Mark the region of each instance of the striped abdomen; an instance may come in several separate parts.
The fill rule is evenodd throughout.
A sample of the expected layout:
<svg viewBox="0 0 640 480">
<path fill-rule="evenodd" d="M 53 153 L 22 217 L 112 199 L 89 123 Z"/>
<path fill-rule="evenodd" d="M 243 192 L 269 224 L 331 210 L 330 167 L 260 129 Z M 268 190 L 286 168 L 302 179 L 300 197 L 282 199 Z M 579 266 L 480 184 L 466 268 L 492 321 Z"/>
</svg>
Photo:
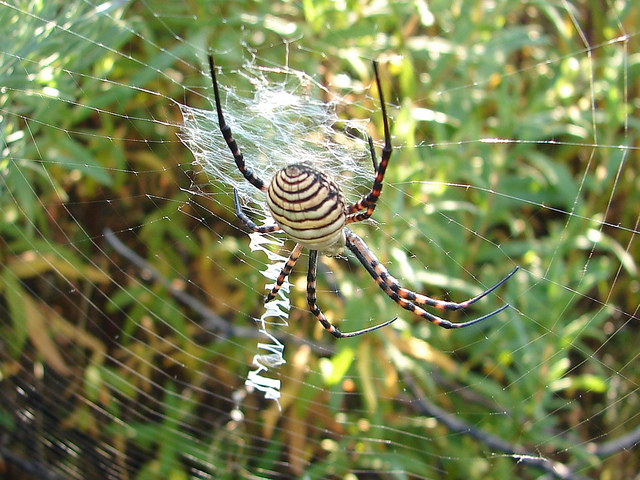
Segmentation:
<svg viewBox="0 0 640 480">
<path fill-rule="evenodd" d="M 345 245 L 345 236 L 344 231 L 346 215 L 345 199 L 342 190 L 331 177 L 306 164 L 291 164 L 277 172 L 269 185 L 267 193 L 267 204 L 275 221 L 293 240 L 311 250 L 318 250 L 327 255 L 335 255 L 341 253 Z"/>
</svg>

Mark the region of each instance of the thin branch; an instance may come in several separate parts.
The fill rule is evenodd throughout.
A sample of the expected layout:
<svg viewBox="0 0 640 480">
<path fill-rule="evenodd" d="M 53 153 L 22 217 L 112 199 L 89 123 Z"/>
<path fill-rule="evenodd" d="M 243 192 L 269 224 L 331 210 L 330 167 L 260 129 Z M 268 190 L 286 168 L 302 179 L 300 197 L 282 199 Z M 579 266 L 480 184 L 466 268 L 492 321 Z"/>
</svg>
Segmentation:
<svg viewBox="0 0 640 480">
<path fill-rule="evenodd" d="M 220 316 L 211 311 L 207 306 L 186 292 L 175 288 L 170 280 L 165 277 L 156 269 L 122 242 L 110 228 L 104 228 L 103 234 L 108 244 L 119 254 L 128 260 L 144 273 L 143 278 L 159 283 L 176 299 L 200 315 L 204 320 L 202 327 L 207 330 L 215 330 L 222 331 L 224 336 L 247 338 L 261 338 L 265 335 L 255 328 L 235 326 Z M 323 343 L 313 343 L 291 335 L 275 334 L 276 339 L 284 343 L 288 342 L 298 345 L 307 345 L 315 352 L 322 355 L 331 354 L 334 350 L 334 346 Z"/>
<path fill-rule="evenodd" d="M 485 444 L 493 450 L 498 451 L 513 457 L 519 463 L 530 465 L 551 474 L 555 477 L 564 480 L 586 480 L 586 478 L 577 474 L 564 464 L 548 459 L 527 451 L 521 447 L 510 443 L 494 435 L 474 427 L 430 402 L 407 371 L 402 371 L 403 382 L 411 389 L 417 401 L 418 410 L 423 414 L 430 415 L 445 425 L 451 431 L 468 435 Z"/>
<path fill-rule="evenodd" d="M 598 444 L 593 443 L 587 446 L 587 450 L 591 453 L 593 453 L 599 457 L 608 457 L 620 451 L 629 449 L 640 445 L 640 427 L 638 427 L 629 433 L 619 438 Z"/>
</svg>

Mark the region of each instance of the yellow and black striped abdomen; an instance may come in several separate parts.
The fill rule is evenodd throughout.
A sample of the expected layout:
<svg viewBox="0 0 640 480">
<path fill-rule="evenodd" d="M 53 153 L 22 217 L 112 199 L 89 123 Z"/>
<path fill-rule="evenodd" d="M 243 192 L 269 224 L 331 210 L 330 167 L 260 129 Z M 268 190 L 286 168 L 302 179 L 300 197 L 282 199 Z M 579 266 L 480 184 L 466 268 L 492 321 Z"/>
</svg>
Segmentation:
<svg viewBox="0 0 640 480">
<path fill-rule="evenodd" d="M 345 236 L 344 231 L 346 215 L 345 199 L 342 190 L 332 178 L 307 164 L 291 164 L 277 172 L 269 185 L 267 193 L 267 204 L 275 221 L 293 240 L 311 250 L 318 250 L 327 255 L 335 255 L 341 253 L 345 245 Z"/>
</svg>

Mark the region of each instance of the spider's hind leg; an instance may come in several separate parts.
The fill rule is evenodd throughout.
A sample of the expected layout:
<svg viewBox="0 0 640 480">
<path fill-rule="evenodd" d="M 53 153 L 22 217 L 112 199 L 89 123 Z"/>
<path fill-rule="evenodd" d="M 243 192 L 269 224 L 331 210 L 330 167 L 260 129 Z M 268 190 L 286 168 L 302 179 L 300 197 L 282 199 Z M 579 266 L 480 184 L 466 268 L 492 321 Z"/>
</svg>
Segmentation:
<svg viewBox="0 0 640 480">
<path fill-rule="evenodd" d="M 275 225 L 258 226 L 243 212 L 239 197 L 238 192 L 236 188 L 234 188 L 234 201 L 236 213 L 237 218 L 246 226 L 253 231 L 259 233 L 272 233 L 281 231 L 281 228 L 277 224 Z"/>
<path fill-rule="evenodd" d="M 263 180 L 259 177 L 249 168 L 245 165 L 244 157 L 239 148 L 232 134 L 231 129 L 226 122 L 223 114 L 218 85 L 215 72 L 215 66 L 213 56 L 209 54 L 208 58 L 209 62 L 210 73 L 214 90 L 215 105 L 219 123 L 219 127 L 224 139 L 234 158 L 236 165 L 246 180 L 257 188 L 262 191 L 266 191 L 266 186 Z"/>
<path fill-rule="evenodd" d="M 359 222 L 370 218 L 373 214 L 382 191 L 383 185 L 383 181 L 391 156 L 393 148 L 391 142 L 391 136 L 385 102 L 378 71 L 378 65 L 375 60 L 373 63 L 374 74 L 380 99 L 384 132 L 384 145 L 381 157 L 380 162 L 377 161 L 373 144 L 370 136 L 368 140 L 370 152 L 375 172 L 375 177 L 372 186 L 371 191 L 354 204 L 348 207 L 348 215 L 346 221 L 347 224 L 355 222 Z"/>
</svg>

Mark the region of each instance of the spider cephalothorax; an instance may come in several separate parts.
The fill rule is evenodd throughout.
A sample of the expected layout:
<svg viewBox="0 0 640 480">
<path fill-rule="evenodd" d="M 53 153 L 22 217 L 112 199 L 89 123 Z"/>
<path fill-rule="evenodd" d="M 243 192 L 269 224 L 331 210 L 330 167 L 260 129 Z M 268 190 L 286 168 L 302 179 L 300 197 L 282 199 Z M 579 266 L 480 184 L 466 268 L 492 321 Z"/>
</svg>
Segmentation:
<svg viewBox="0 0 640 480">
<path fill-rule="evenodd" d="M 267 195 L 267 204 L 276 224 L 267 226 L 258 226 L 243 212 L 236 190 L 234 196 L 237 216 L 246 226 L 255 232 L 264 233 L 284 231 L 296 244 L 265 301 L 273 300 L 305 248 L 309 249 L 309 266 L 307 278 L 307 298 L 310 310 L 330 333 L 338 338 L 352 337 L 378 329 L 395 321 L 397 317 L 369 328 L 347 333 L 341 332 L 326 319 L 316 303 L 316 278 L 318 254 L 336 255 L 342 252 L 345 246 L 352 252 L 384 292 L 403 308 L 443 328 L 462 328 L 482 321 L 508 308 L 508 304 L 484 316 L 462 323 L 453 323 L 427 312 L 420 306 L 428 306 L 443 310 L 455 310 L 464 309 L 489 294 L 509 279 L 519 268 L 514 268 L 508 275 L 492 287 L 472 298 L 460 303 L 438 300 L 403 288 L 379 261 L 361 238 L 345 225 L 369 219 L 373 213 L 382 190 L 383 180 L 392 152 L 386 108 L 380 83 L 377 62 L 373 62 L 374 73 L 381 104 L 384 132 L 384 148 L 378 165 L 372 140 L 368 139 L 375 175 L 371 190 L 354 204 L 346 205 L 343 191 L 331 176 L 306 163 L 292 163 L 278 171 L 268 185 L 247 166 L 222 112 L 213 58 L 209 55 L 209 63 L 220 130 L 234 158 L 236 165 L 246 180 Z"/>
</svg>

